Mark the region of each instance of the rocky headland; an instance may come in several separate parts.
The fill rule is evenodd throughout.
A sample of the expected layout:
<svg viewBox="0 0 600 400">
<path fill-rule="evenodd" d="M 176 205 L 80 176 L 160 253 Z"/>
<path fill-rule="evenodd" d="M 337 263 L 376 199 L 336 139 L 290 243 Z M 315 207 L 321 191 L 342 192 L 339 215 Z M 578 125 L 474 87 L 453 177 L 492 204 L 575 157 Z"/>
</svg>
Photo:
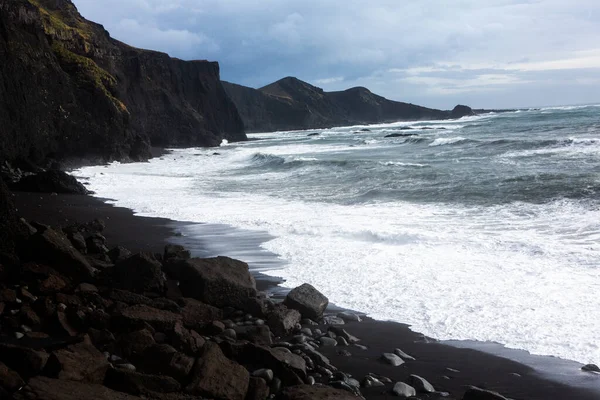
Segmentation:
<svg viewBox="0 0 600 400">
<path fill-rule="evenodd" d="M 437 120 L 459 118 L 475 114 L 469 107 L 460 105 L 449 111 L 432 109 L 408 103 L 393 101 L 377 95 L 363 87 L 356 87 L 343 91 L 329 92 L 292 77 L 287 77 L 258 89 L 251 88 L 223 81 L 224 87 L 236 106 L 242 118 L 247 132 L 259 132 L 327 128 L 338 126 L 421 120 Z"/>
</svg>

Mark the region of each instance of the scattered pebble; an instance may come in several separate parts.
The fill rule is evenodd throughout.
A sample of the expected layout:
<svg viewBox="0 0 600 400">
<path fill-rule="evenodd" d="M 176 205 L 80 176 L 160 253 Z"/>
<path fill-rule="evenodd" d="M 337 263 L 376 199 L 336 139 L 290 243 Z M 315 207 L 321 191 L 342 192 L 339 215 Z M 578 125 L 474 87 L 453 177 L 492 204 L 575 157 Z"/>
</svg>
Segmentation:
<svg viewBox="0 0 600 400">
<path fill-rule="evenodd" d="M 274 374 L 272 370 L 263 368 L 264 369 L 259 369 L 254 371 L 251 376 L 262 378 L 268 383 L 272 381 L 274 378 Z"/>
<path fill-rule="evenodd" d="M 15 335 L 16 339 L 22 339 L 24 336 L 24 334 L 20 332 L 15 332 Z"/>
<path fill-rule="evenodd" d="M 397 382 L 394 386 L 392 390 L 392 393 L 396 396 L 406 398 L 416 396 L 416 390 L 411 386 L 402 382 Z"/>
</svg>

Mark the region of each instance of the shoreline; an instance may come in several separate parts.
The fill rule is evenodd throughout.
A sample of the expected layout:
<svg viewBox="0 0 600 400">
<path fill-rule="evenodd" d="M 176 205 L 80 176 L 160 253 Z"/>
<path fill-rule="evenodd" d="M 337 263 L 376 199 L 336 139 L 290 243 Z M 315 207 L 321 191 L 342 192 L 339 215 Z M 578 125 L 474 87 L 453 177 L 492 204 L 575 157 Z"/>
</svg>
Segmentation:
<svg viewBox="0 0 600 400">
<path fill-rule="evenodd" d="M 352 357 L 338 355 L 336 347 L 323 348 L 323 353 L 341 370 L 361 379 L 369 371 L 392 377 L 395 380 L 404 380 L 410 372 L 421 375 L 430 381 L 437 390 L 448 392 L 459 399 L 467 385 L 473 385 L 498 392 L 508 397 L 526 399 L 568 398 L 585 400 L 598 398 L 597 392 L 546 379 L 536 369 L 512 360 L 471 348 L 462 348 L 436 341 L 432 342 L 418 333 L 412 332 L 407 325 L 365 318 L 364 322 L 348 324 L 348 329 L 353 335 L 358 336 L 367 347 L 366 351 L 352 351 Z M 118 243 L 135 251 L 141 250 L 161 252 L 165 244 L 192 241 L 199 245 L 199 240 L 185 236 L 176 236 L 178 228 L 191 224 L 166 219 L 136 216 L 131 210 L 107 204 L 101 199 L 90 196 L 70 195 L 53 196 L 45 194 L 16 192 L 14 198 L 19 214 L 29 220 L 37 220 L 54 226 L 78 222 L 83 223 L 99 217 L 107 221 L 105 236 L 110 243 Z M 416 357 L 417 361 L 410 363 L 410 371 L 403 366 L 395 369 L 378 361 L 381 352 L 389 352 L 397 347 Z M 381 394 L 381 388 L 365 388 L 362 393 L 368 398 L 388 398 L 389 390 Z M 257 282 L 259 290 L 271 289 L 278 285 L 272 280 L 264 280 L 258 277 Z M 579 371 L 580 375 L 590 381 L 595 380 L 597 376 Z M 225 241 L 223 245 L 228 246 L 232 241 Z M 448 368 L 462 372 L 451 372 Z M 578 371 L 573 371 L 574 377 Z"/>
</svg>

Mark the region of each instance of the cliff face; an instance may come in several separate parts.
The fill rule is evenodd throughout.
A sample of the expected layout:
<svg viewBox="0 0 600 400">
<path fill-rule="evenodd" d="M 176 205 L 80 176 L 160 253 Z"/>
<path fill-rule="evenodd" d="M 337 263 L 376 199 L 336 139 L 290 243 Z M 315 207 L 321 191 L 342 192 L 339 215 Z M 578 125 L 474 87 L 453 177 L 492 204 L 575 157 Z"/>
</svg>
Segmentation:
<svg viewBox="0 0 600 400">
<path fill-rule="evenodd" d="M 149 144 L 166 146 L 217 145 L 225 138 L 232 141 L 245 139 L 242 122 L 233 103 L 229 100 L 219 80 L 219 64 L 203 61 L 187 62 L 170 58 L 165 54 L 133 48 L 111 38 L 103 27 L 81 17 L 70 0 L 0 0 L 0 147 L 0 160 L 28 159 L 38 163 L 48 158 L 95 157 L 106 160 L 117 159 L 143 159 L 149 156 Z"/>
<path fill-rule="evenodd" d="M 288 77 L 259 89 L 254 89 L 230 83 L 223 82 L 224 87 L 235 104 L 244 122 L 245 128 L 249 132 L 323 128 L 335 126 L 392 122 L 404 120 L 434 120 L 452 118 L 459 118 L 465 115 L 471 115 L 472 111 L 467 106 L 454 112 L 427 108 L 407 103 L 392 101 L 372 93 L 368 89 L 359 87 L 337 92 L 328 92 L 292 77 Z"/>
</svg>

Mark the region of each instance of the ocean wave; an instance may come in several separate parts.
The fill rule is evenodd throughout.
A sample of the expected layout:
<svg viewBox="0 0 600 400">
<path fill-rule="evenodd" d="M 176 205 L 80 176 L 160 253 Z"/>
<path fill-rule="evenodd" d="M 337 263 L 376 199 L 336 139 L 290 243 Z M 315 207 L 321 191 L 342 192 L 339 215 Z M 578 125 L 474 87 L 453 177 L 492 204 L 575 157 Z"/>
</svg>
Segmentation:
<svg viewBox="0 0 600 400">
<path fill-rule="evenodd" d="M 429 164 L 411 163 L 392 161 L 388 161 L 386 162 L 380 162 L 379 165 L 390 166 L 413 167 L 422 168 L 429 167 Z"/>
<path fill-rule="evenodd" d="M 432 147 L 437 146 L 441 146 L 446 145 L 455 144 L 467 141 L 470 140 L 463 137 L 455 137 L 451 138 L 438 138 L 436 139 L 431 143 L 428 145 Z"/>
</svg>

